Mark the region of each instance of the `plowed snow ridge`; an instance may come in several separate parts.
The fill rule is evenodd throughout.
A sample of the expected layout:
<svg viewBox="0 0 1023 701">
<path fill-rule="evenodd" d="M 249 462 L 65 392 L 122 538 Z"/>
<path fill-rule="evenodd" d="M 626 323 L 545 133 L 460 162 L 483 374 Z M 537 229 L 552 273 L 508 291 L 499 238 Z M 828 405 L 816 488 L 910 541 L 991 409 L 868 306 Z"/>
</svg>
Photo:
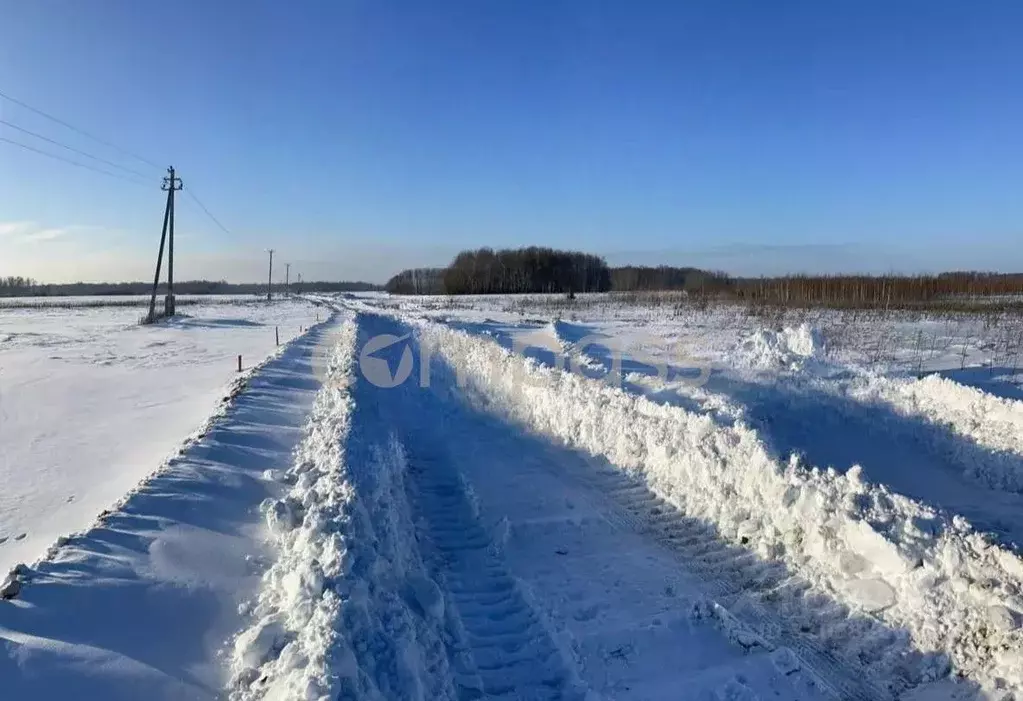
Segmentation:
<svg viewBox="0 0 1023 701">
<path fill-rule="evenodd" d="M 715 529 L 720 536 L 766 560 L 778 560 L 812 584 L 815 591 L 909 633 L 917 649 L 931 654 L 915 658 L 882 659 L 871 663 L 888 675 L 884 681 L 895 688 L 944 676 L 943 654 L 947 654 L 955 670 L 990 690 L 1023 689 L 1023 636 L 1012 610 L 1023 610 L 1023 562 L 1015 554 L 991 545 L 958 518 L 945 518 L 926 506 L 864 482 L 855 468 L 843 475 L 802 465 L 796 460 L 781 465 L 772 458 L 756 431 L 742 424 L 719 426 L 710 418 L 625 393 L 600 382 L 536 364 L 492 343 L 430 323 L 418 323 L 422 341 L 447 360 L 477 404 L 537 431 L 606 458 L 612 465 L 638 476 L 671 506 Z M 857 639 L 861 631 L 853 624 L 829 642 L 839 653 L 850 653 L 849 645 L 870 648 Z"/>
<path fill-rule="evenodd" d="M 1023 492 L 1023 402 L 999 397 L 936 375 L 931 375 L 918 380 L 893 379 L 873 377 L 851 386 L 849 395 L 863 402 L 885 402 L 904 416 L 919 416 L 939 425 L 985 449 L 987 453 L 978 457 L 973 454 L 962 456 L 967 467 L 967 475 L 993 488 Z M 952 446 L 960 455 L 965 451 Z"/>
<path fill-rule="evenodd" d="M 358 326 L 352 318 L 346 320 L 309 420 L 308 435 L 296 455 L 294 468 L 280 478 L 293 485 L 287 497 L 263 504 L 266 520 L 280 554 L 263 579 L 263 586 L 252 612 L 253 624 L 236 638 L 231 663 L 233 678 L 230 698 L 240 701 L 337 698 L 456 699 L 443 640 L 444 608 L 440 593 L 424 571 L 405 497 L 405 458 L 400 442 L 385 430 L 369 408 L 356 417 L 354 393 L 360 382 L 354 372 L 354 355 L 358 334 Z"/>
</svg>

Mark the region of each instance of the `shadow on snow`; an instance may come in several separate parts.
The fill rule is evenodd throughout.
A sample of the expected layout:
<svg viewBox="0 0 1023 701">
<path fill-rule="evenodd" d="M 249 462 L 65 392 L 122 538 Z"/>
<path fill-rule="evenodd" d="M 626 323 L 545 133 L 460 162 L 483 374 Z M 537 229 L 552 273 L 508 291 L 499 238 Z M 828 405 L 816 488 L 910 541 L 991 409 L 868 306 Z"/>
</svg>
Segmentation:
<svg viewBox="0 0 1023 701">
<path fill-rule="evenodd" d="M 1023 474 L 1023 457 L 991 450 L 925 419 L 904 416 L 883 403 L 867 403 L 816 387 L 800 376 L 763 376 L 764 381 L 743 379 L 715 368 L 703 390 L 722 394 L 744 408 L 746 418 L 779 458 L 798 453 L 811 465 L 844 471 L 859 464 L 869 480 L 942 511 L 963 515 L 979 530 L 992 533 L 1000 544 L 1018 551 L 1023 547 L 1023 494 L 995 489 L 964 475 L 964 467 L 983 466 L 994 461 L 1015 462 Z M 625 358 L 622 362 L 622 390 L 692 412 L 711 415 L 720 425 L 732 420 L 709 410 L 683 391 L 671 387 L 656 389 L 628 380 L 628 374 L 657 375 L 655 367 Z M 599 371 L 589 370 L 587 375 L 605 380 L 617 352 L 598 342 L 579 349 L 600 366 Z M 510 350 L 514 339 L 510 324 L 496 330 L 492 324 L 448 324 L 471 333 L 490 336 Z M 600 334 L 593 327 L 555 321 L 556 333 L 571 345 Z M 667 367 L 669 381 L 682 383 L 699 369 L 674 365 Z M 552 352 L 529 354 L 538 361 L 553 368 L 559 361 Z"/>
<path fill-rule="evenodd" d="M 238 606 L 258 580 L 259 546 L 252 546 L 252 529 L 259 520 L 257 505 L 281 487 L 262 478 L 264 469 L 289 467 L 317 387 L 314 353 L 329 330 L 326 322 L 295 341 L 260 370 L 202 437 L 182 450 L 86 532 L 71 537 L 29 572 L 19 599 L 0 606 L 0 627 L 8 652 L 0 661 L 5 697 L 59 698 L 105 699 L 173 698 L 220 699 L 225 681 L 216 661 L 218 647 L 238 629 Z"/>
</svg>

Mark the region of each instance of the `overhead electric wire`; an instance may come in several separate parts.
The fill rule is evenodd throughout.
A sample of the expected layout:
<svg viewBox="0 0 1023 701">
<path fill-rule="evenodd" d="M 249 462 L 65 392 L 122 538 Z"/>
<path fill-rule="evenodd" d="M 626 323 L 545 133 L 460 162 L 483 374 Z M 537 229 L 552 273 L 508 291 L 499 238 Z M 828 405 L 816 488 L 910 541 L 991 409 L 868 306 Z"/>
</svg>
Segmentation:
<svg viewBox="0 0 1023 701">
<path fill-rule="evenodd" d="M 162 167 L 147 159 L 77 127 L 69 123 L 8 95 L 0 91 L 0 97 L 31 111 L 39 115 L 117 151 L 123 154 L 131 157 L 152 167 L 162 170 Z"/>
<path fill-rule="evenodd" d="M 33 137 L 47 142 L 99 162 L 127 172 L 142 178 L 149 178 L 150 176 L 146 174 L 96 156 L 32 131 L 0 118 L 0 123 L 14 129 Z"/>
<path fill-rule="evenodd" d="M 88 170 L 139 185 L 150 184 L 138 179 L 150 177 L 143 173 L 96 156 L 19 126 L 1 118 L 0 123 L 24 133 L 91 159 L 124 171 L 136 177 L 129 177 L 87 164 L 73 160 L 0 136 L 0 142 L 8 143 L 26 150 Z M 0 91 L 0 98 L 13 103 L 77 133 L 156 169 L 164 169 L 152 161 L 84 130 L 57 117 L 10 96 Z M 211 220 L 223 231 L 230 236 L 231 232 L 220 222 L 189 188 L 184 190 Z"/>
<path fill-rule="evenodd" d="M 139 185 L 150 187 L 151 183 L 147 183 L 136 178 L 131 178 L 117 173 L 113 173 L 84 163 L 65 158 L 61 156 L 41 150 L 29 145 L 25 144 L 0 136 L 0 142 L 8 143 L 26 150 L 61 161 L 88 170 Z"/>
<path fill-rule="evenodd" d="M 223 231 L 230 236 L 231 232 L 218 220 L 194 194 L 191 189 L 185 187 L 185 192 L 191 197 L 214 223 Z"/>
</svg>

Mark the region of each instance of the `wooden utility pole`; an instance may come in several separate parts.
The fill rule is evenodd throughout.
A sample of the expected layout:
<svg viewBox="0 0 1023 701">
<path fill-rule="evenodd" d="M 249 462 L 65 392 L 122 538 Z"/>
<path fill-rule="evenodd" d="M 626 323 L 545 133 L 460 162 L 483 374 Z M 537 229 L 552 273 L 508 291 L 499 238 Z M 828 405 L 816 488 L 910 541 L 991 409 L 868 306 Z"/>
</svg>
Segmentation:
<svg viewBox="0 0 1023 701">
<path fill-rule="evenodd" d="M 274 249 L 268 249 L 269 257 L 268 289 L 267 296 L 267 300 L 270 301 L 272 300 L 272 263 L 273 259 Z"/>
<path fill-rule="evenodd" d="M 285 290 L 285 294 L 290 294 L 290 263 L 286 263 L 286 275 Z"/>
<path fill-rule="evenodd" d="M 175 170 L 172 165 L 168 170 L 168 176 L 164 178 L 162 189 L 168 192 L 167 210 L 169 214 L 168 245 L 168 291 L 165 300 L 165 316 L 171 316 L 175 315 L 174 278 L 174 233 L 175 227 L 174 192 L 183 188 L 182 179 L 175 177 Z"/>
<path fill-rule="evenodd" d="M 149 312 L 146 319 L 147 323 L 152 323 L 156 320 L 155 306 L 157 290 L 160 274 L 168 224 L 169 214 L 169 209 L 165 209 L 165 215 L 163 224 L 156 269 L 149 308 Z"/>
<path fill-rule="evenodd" d="M 168 170 L 169 176 L 165 177 L 161 189 L 168 192 L 157 263 L 147 320 L 149 324 L 156 320 L 156 312 L 155 308 L 157 291 L 162 264 L 163 252 L 170 231 L 170 242 L 168 254 L 168 293 L 165 303 L 165 315 L 174 315 L 173 278 L 173 249 L 174 213 L 174 192 L 181 189 L 183 185 L 181 179 L 176 177 L 174 169 L 172 165 Z"/>
</svg>

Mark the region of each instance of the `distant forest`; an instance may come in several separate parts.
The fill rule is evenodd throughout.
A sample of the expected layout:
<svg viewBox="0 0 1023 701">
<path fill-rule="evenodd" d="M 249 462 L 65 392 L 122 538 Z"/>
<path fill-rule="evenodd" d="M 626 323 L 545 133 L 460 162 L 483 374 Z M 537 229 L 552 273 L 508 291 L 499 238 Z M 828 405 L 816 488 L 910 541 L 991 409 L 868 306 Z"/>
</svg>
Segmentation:
<svg viewBox="0 0 1023 701">
<path fill-rule="evenodd" d="M 832 276 L 793 275 L 777 277 L 743 278 L 692 267 L 652 266 L 610 267 L 602 257 L 586 253 L 541 247 L 498 250 L 483 248 L 460 252 L 447 267 L 406 269 L 391 278 L 384 286 L 363 282 L 300 282 L 287 286 L 292 293 L 377 291 L 383 289 L 394 294 L 439 295 L 518 293 L 553 293 L 570 295 L 593 292 L 614 292 L 623 293 L 673 291 L 702 300 L 727 300 L 766 306 L 873 308 L 924 308 L 955 300 L 959 307 L 980 299 L 984 305 L 1023 306 L 1023 273 L 953 272 L 929 275 L 905 276 L 836 275 Z M 151 293 L 151 282 L 41 284 L 27 277 L 0 277 L 0 297 L 57 296 L 142 295 Z M 266 294 L 266 283 L 232 283 L 200 280 L 175 283 L 175 292 L 182 295 Z M 159 294 L 166 294 L 165 285 L 161 284 Z M 283 290 L 283 285 L 274 285 L 275 292 Z"/>
<path fill-rule="evenodd" d="M 727 288 L 733 282 L 727 275 L 694 268 L 630 266 L 611 268 L 602 257 L 581 252 L 539 247 L 496 250 L 488 248 L 464 251 L 458 254 L 448 267 L 407 269 L 392 277 L 384 286 L 387 291 L 396 294 L 580 293 L 618 291 L 667 290 L 684 290 L 712 292 Z"/>
<path fill-rule="evenodd" d="M 930 306 L 940 302 L 984 298 L 989 303 L 1003 297 L 1007 304 L 1018 305 L 1023 299 L 1023 273 L 956 272 L 911 276 L 889 275 L 795 275 L 776 277 L 744 278 L 691 267 L 639 266 L 609 267 L 603 258 L 581 252 L 531 247 L 511 250 L 478 249 L 460 252 L 448 267 L 408 269 L 397 274 L 386 283 L 385 290 L 395 294 L 436 294 L 555 293 L 677 291 L 703 299 L 719 299 L 774 306 L 816 306 L 862 308 L 900 308 Z"/>
<path fill-rule="evenodd" d="M 877 309 L 923 307 L 952 300 L 963 302 L 984 298 L 989 303 L 1000 299 L 1007 304 L 1018 305 L 1023 301 L 1023 273 L 1004 274 L 983 272 L 949 272 L 932 275 L 902 276 L 895 275 L 877 276 L 860 275 L 822 276 L 795 275 L 784 277 L 734 280 L 731 292 L 737 299 L 753 303 L 780 306 L 818 306 Z"/>
<path fill-rule="evenodd" d="M 0 297 L 57 296 L 91 296 L 138 295 L 151 294 L 152 282 L 88 283 L 43 284 L 26 277 L 0 277 Z M 212 281 L 201 280 L 175 282 L 176 295 L 259 294 L 265 295 L 267 290 L 266 283 L 230 283 L 223 281 Z M 345 292 L 382 290 L 381 286 L 364 282 L 293 282 L 286 288 L 293 293 L 318 292 Z M 166 293 L 166 285 L 161 283 L 157 292 L 162 295 Z M 285 286 L 274 284 L 274 291 L 282 291 Z"/>
</svg>

